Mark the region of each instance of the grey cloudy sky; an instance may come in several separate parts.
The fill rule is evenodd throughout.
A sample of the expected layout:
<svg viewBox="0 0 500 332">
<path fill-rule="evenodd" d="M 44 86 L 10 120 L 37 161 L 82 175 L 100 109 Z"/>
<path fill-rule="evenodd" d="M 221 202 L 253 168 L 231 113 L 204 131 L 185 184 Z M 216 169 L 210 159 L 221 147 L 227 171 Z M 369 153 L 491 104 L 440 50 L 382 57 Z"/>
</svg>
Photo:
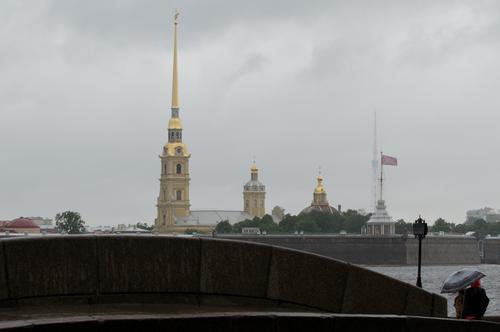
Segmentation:
<svg viewBox="0 0 500 332">
<path fill-rule="evenodd" d="M 431 221 L 439 217 L 462 223 L 467 209 L 487 206 L 500 207 L 499 142 L 500 128 L 500 3 L 496 1 L 154 1 L 44 1 L 3 0 L 0 5 L 0 220 L 30 215 L 52 216 L 64 210 L 78 210 L 89 224 L 131 223 L 154 220 L 160 168 L 158 156 L 166 139 L 166 127 L 170 114 L 172 47 L 172 17 L 176 7 L 181 11 L 179 30 L 180 99 L 185 141 L 191 152 L 191 208 L 242 209 L 242 186 L 248 179 L 252 156 L 256 156 L 261 178 L 267 187 L 267 209 L 279 205 L 294 214 L 310 203 L 319 165 L 322 169 L 331 205 L 370 210 L 373 111 L 378 111 L 380 145 L 385 153 L 398 157 L 401 166 L 387 168 L 387 206 L 392 216 L 410 221 L 421 215 Z"/>
</svg>

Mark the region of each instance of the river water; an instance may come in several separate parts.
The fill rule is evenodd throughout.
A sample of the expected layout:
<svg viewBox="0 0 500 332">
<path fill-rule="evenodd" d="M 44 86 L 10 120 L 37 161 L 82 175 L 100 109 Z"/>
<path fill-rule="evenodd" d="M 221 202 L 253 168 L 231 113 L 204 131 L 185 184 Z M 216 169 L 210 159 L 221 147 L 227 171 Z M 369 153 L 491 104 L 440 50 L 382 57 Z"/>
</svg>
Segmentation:
<svg viewBox="0 0 500 332">
<path fill-rule="evenodd" d="M 500 315 L 500 265 L 493 265 L 481 264 L 483 265 L 461 266 L 422 266 L 422 285 L 425 290 L 439 294 L 444 280 L 452 273 L 464 267 L 470 267 L 476 269 L 487 275 L 482 280 L 482 287 L 485 289 L 490 301 L 488 308 L 485 315 Z M 367 268 L 411 284 L 416 284 L 417 266 L 364 266 Z M 454 316 L 455 312 L 453 305 L 453 300 L 456 294 L 441 294 L 448 299 L 448 316 Z"/>
</svg>

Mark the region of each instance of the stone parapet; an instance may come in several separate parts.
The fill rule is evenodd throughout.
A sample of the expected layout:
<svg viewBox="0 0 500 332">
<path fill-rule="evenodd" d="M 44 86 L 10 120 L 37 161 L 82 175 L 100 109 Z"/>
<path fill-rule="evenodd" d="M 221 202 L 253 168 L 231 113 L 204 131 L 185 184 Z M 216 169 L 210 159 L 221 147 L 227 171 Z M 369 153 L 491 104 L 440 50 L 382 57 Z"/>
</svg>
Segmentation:
<svg viewBox="0 0 500 332">
<path fill-rule="evenodd" d="M 323 256 L 272 246 L 247 242 L 205 238 L 188 238 L 146 235 L 91 235 L 85 236 L 59 236 L 47 238 L 0 239 L 0 293 L 0 307 L 17 307 L 83 304 L 162 303 L 174 306 L 210 306 L 268 308 L 298 308 L 302 311 L 318 311 L 334 313 L 412 315 L 446 317 L 446 299 L 370 270 Z"/>
</svg>

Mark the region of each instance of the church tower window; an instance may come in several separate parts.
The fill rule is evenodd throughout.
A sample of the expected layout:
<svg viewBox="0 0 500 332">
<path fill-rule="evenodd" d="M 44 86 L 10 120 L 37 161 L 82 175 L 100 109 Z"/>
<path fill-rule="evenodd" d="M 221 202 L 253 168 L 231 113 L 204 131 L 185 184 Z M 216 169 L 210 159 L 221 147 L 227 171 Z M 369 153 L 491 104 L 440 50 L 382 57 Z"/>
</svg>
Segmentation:
<svg viewBox="0 0 500 332">
<path fill-rule="evenodd" d="M 177 190 L 176 193 L 176 200 L 182 200 L 182 192 L 181 190 Z"/>
<path fill-rule="evenodd" d="M 182 174 L 182 166 L 181 164 L 177 164 L 176 167 L 176 174 Z"/>
</svg>

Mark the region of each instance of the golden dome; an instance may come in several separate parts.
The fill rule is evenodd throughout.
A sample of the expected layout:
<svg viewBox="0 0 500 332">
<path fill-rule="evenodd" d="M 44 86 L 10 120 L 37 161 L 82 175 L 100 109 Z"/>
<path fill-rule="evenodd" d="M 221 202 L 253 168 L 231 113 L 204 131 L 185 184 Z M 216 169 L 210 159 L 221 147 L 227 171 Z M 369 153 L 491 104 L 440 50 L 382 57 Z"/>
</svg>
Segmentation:
<svg viewBox="0 0 500 332">
<path fill-rule="evenodd" d="M 251 171 L 253 172 L 257 172 L 258 170 L 258 169 L 255 163 L 253 163 L 251 167 Z"/>
<path fill-rule="evenodd" d="M 180 119 L 181 118 L 175 117 L 171 117 L 168 124 L 168 129 L 182 129 L 182 123 Z"/>
<path fill-rule="evenodd" d="M 317 179 L 317 185 L 314 191 L 316 193 L 324 193 L 325 191 L 324 187 L 323 186 L 323 178 L 320 174 Z"/>
</svg>

